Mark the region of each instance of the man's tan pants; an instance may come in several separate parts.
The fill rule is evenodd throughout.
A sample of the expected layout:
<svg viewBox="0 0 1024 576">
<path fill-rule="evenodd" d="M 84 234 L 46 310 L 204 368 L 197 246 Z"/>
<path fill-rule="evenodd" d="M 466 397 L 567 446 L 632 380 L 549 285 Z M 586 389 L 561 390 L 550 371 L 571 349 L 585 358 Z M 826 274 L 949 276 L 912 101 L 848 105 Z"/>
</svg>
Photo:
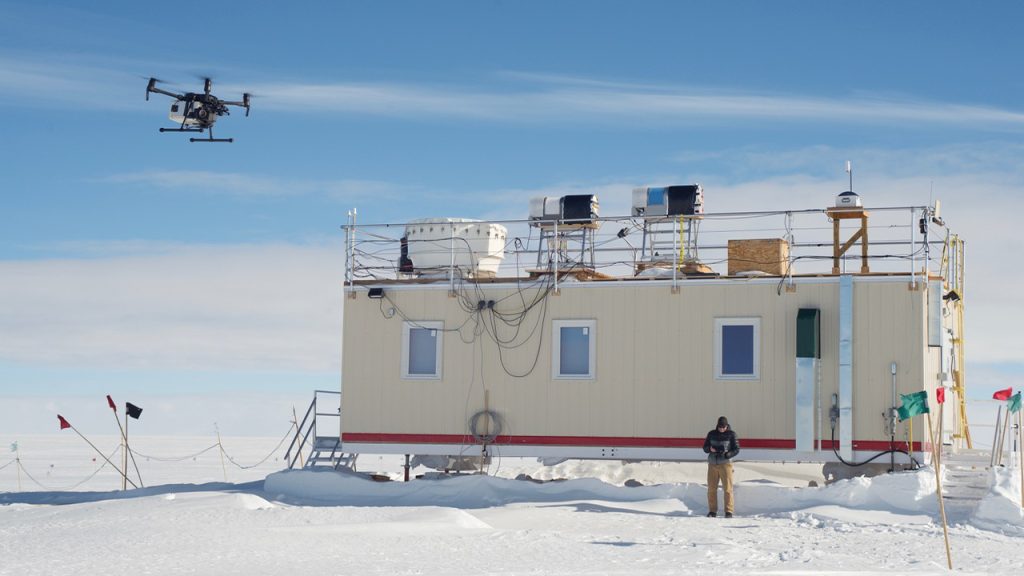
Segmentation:
<svg viewBox="0 0 1024 576">
<path fill-rule="evenodd" d="M 720 464 L 713 464 L 709 463 L 707 477 L 709 512 L 717 512 L 718 508 L 718 500 L 717 495 L 719 480 L 723 486 L 725 505 L 725 512 L 731 515 L 734 511 L 733 488 L 733 470 L 731 462 L 727 462 Z"/>
</svg>

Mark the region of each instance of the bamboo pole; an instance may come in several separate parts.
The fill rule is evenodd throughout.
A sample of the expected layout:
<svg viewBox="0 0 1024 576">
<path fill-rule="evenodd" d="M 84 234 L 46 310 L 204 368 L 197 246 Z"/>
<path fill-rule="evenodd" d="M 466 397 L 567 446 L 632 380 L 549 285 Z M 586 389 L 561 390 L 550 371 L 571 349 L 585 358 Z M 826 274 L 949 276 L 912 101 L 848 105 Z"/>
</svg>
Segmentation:
<svg viewBox="0 0 1024 576">
<path fill-rule="evenodd" d="M 122 474 L 122 489 L 123 491 L 127 489 L 127 447 L 126 449 L 127 442 L 125 430 L 122 426 L 120 420 L 117 415 L 116 406 L 109 395 L 107 397 L 108 402 L 114 416 L 120 432 L 121 441 L 122 463 L 122 470 L 125 470 Z"/>
<path fill-rule="evenodd" d="M 127 415 L 125 415 L 125 420 L 124 425 L 121 430 L 122 436 L 122 466 L 127 476 L 128 456 L 127 423 Z M 116 409 L 114 413 L 116 419 L 118 419 L 120 427 L 120 422 L 117 416 Z"/>
<path fill-rule="evenodd" d="M 133 488 L 138 488 L 131 480 L 127 478 L 126 474 L 120 469 L 101 451 L 72 425 L 68 421 L 68 426 L 85 441 L 110 465 L 125 479 L 127 483 L 131 484 Z"/>
<path fill-rule="evenodd" d="M 128 439 L 128 430 L 129 418 L 126 409 L 124 426 L 125 450 L 128 456 L 130 456 L 132 462 L 139 480 L 140 487 L 144 487 L 144 486 L 138 466 L 130 447 Z M 127 459 L 124 465 L 127 472 Z"/>
<path fill-rule="evenodd" d="M 18 480 L 18 491 L 21 492 L 22 490 L 21 473 L 20 452 L 20 448 L 17 443 L 15 443 L 16 463 L 17 474 Z"/>
<path fill-rule="evenodd" d="M 1002 466 L 1003 456 L 1005 450 L 1007 435 L 1008 437 L 1009 426 L 1011 419 L 1011 414 L 1007 408 L 1006 418 L 1005 418 L 999 438 L 999 446 L 996 461 L 996 466 Z"/>
<path fill-rule="evenodd" d="M 936 476 L 936 492 L 938 499 L 943 529 L 948 568 L 952 571 L 953 567 L 949 542 L 948 529 L 942 493 L 940 462 L 939 454 L 934 442 L 932 444 L 932 458 Z M 929 438 L 933 436 L 933 430 L 930 411 L 927 415 L 928 429 Z"/>
<path fill-rule="evenodd" d="M 292 422 L 296 431 L 297 437 L 301 437 L 301 432 L 297 418 L 297 412 L 293 404 L 293 420 Z M 302 443 L 297 448 L 299 464 L 300 464 L 300 468 L 304 468 L 304 465 L 302 453 Z M 314 422 L 316 417 L 315 412 L 316 408 L 314 408 Z M 316 443 L 316 439 L 314 436 L 314 444 Z"/>
<path fill-rule="evenodd" d="M 122 468 L 125 472 L 125 476 L 122 480 L 122 490 L 126 490 L 126 481 L 128 460 L 127 447 L 127 436 L 126 432 L 122 427 L 121 432 L 122 444 L 121 442 L 122 460 Z M 117 420 L 120 428 L 120 421 L 117 415 L 116 411 L 114 411 L 115 420 Z"/>
<path fill-rule="evenodd" d="M 1021 482 L 1021 497 L 1020 504 L 1022 509 L 1024 509 L 1024 431 L 1022 431 L 1022 424 L 1024 424 L 1024 418 L 1022 418 L 1022 411 L 1017 411 L 1018 423 L 1018 467 L 1020 472 Z"/>
<path fill-rule="evenodd" d="M 1000 434 L 1002 423 L 1003 406 L 999 405 L 997 409 L 997 415 L 990 458 L 990 467 L 995 467 L 997 464 L 997 457 L 999 444 Z"/>
<path fill-rule="evenodd" d="M 913 422 L 912 418 L 907 418 L 908 426 L 908 451 L 910 455 L 911 461 L 911 466 L 913 467 L 914 458 L 913 453 L 914 453 L 913 432 Z"/>
<path fill-rule="evenodd" d="M 224 478 L 224 481 L 227 482 L 226 467 L 224 457 L 224 449 L 221 440 L 221 436 L 219 432 L 219 428 L 215 425 L 216 433 L 218 441 L 218 445 Z"/>
</svg>

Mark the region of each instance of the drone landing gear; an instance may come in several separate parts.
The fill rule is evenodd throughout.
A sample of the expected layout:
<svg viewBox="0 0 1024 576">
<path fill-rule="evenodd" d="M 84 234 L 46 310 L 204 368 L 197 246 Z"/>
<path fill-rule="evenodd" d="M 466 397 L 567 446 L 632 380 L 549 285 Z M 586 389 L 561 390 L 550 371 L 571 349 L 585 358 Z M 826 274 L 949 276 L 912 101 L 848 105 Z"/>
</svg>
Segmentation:
<svg viewBox="0 0 1024 576">
<path fill-rule="evenodd" d="M 208 128 L 209 132 L 209 138 L 190 138 L 190 142 L 213 142 L 232 143 L 234 139 L 230 138 L 222 139 L 217 139 L 213 137 L 213 132 L 212 126 Z"/>
<path fill-rule="evenodd" d="M 208 138 L 190 138 L 189 141 L 194 143 L 195 142 L 214 142 L 231 143 L 233 142 L 233 138 L 220 139 L 216 139 L 211 136 Z"/>
<path fill-rule="evenodd" d="M 209 131 L 209 138 L 189 138 L 190 142 L 211 142 L 232 143 L 234 138 L 213 138 L 212 127 Z M 166 132 L 185 132 L 202 133 L 209 129 L 205 128 L 162 128 L 158 128 L 161 133 Z"/>
</svg>

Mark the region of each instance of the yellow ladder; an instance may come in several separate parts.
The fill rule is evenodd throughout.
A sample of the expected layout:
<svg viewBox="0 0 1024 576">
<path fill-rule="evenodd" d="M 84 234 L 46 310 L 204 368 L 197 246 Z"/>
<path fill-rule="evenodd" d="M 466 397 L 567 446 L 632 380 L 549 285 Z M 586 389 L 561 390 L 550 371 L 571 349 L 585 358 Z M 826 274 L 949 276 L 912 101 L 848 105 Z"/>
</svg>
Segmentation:
<svg viewBox="0 0 1024 576">
<path fill-rule="evenodd" d="M 943 249 L 941 269 L 944 270 L 946 294 L 955 294 L 956 298 L 950 298 L 949 303 L 953 313 L 956 329 L 952 339 L 955 364 L 952 371 L 953 381 L 953 389 L 957 399 L 957 417 L 953 438 L 959 440 L 966 441 L 967 448 L 972 450 L 973 446 L 967 415 L 966 402 L 964 349 L 965 348 L 964 325 L 965 296 L 964 285 L 964 268 L 965 242 L 957 235 L 949 235 Z"/>
</svg>

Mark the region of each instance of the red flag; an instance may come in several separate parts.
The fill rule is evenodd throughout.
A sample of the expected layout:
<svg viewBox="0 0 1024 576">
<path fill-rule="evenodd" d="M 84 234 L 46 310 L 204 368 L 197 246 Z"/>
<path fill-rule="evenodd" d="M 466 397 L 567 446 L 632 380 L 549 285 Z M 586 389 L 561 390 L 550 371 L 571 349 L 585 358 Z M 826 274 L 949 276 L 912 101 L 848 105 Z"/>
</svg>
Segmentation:
<svg viewBox="0 0 1024 576">
<path fill-rule="evenodd" d="M 1007 400 L 1011 397 L 1012 393 L 1012 387 L 1006 389 L 995 392 L 992 399 L 999 400 Z"/>
<path fill-rule="evenodd" d="M 70 423 L 62 416 L 58 414 L 58 417 L 60 425 L 60 429 L 62 430 L 71 427 Z"/>
<path fill-rule="evenodd" d="M 107 395 L 106 397 L 108 402 L 109 407 L 114 411 L 116 412 L 117 410 L 116 405 L 111 396 Z"/>
<path fill-rule="evenodd" d="M 945 402 L 945 387 L 940 387 L 936 389 L 936 399 L 937 403 L 941 404 Z"/>
</svg>

